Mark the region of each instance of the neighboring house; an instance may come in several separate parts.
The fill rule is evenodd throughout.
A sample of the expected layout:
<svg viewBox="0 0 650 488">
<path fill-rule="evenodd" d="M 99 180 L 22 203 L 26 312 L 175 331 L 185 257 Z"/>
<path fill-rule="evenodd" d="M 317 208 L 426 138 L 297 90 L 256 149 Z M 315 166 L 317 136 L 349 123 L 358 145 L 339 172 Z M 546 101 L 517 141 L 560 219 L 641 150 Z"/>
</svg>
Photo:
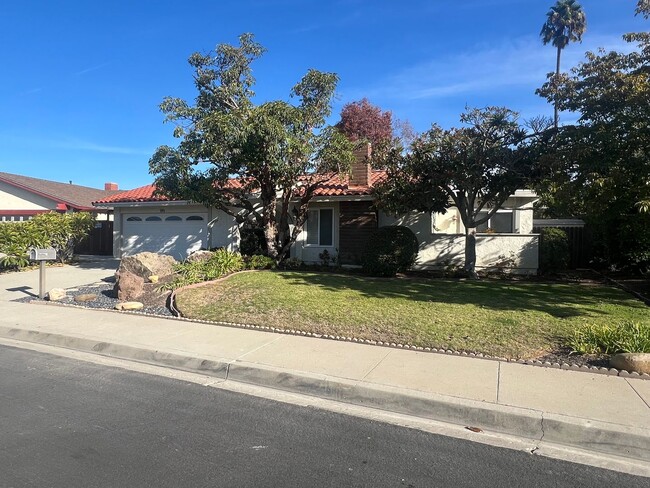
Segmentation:
<svg viewBox="0 0 650 488">
<path fill-rule="evenodd" d="M 372 187 L 386 175 L 383 171 L 372 170 L 364 157 L 353 166 L 351 178 L 334 176 L 319 186 L 310 205 L 307 222 L 291 251 L 291 256 L 306 262 L 316 263 L 321 261 L 320 255 L 326 250 L 343 265 L 358 265 L 369 237 L 377 227 L 387 225 L 406 225 L 415 233 L 421 246 L 416 269 L 430 269 L 462 264 L 464 257 L 464 230 L 457 211 L 453 208 L 444 214 L 414 213 L 399 217 L 393 217 L 373 209 Z M 168 253 L 179 259 L 200 248 L 224 247 L 236 251 L 239 245 L 239 229 L 234 219 L 222 211 L 185 201 L 173 201 L 161 196 L 154 196 L 155 187 L 150 185 L 114 195 L 95 202 L 96 207 L 112 206 L 115 212 L 114 233 L 114 256 L 119 257 L 145 251 Z M 477 268 L 510 268 L 519 273 L 535 273 L 538 265 L 538 235 L 532 234 L 534 193 L 527 190 L 517 190 L 487 224 L 479 227 L 477 239 Z"/>
<path fill-rule="evenodd" d="M 65 213 L 86 211 L 94 214 L 96 221 L 95 226 L 91 231 L 88 239 L 86 239 L 75 248 L 75 252 L 87 254 L 105 254 L 109 255 L 113 253 L 113 215 L 111 206 L 100 209 L 91 205 L 93 201 L 109 197 L 120 192 L 116 183 L 106 183 L 103 190 L 83 186 L 0 172 L 0 222 L 29 220 L 36 215 L 51 212 Z"/>
<path fill-rule="evenodd" d="M 92 205 L 92 202 L 101 199 L 120 193 L 116 183 L 106 183 L 104 190 L 66 183 L 57 182 L 14 174 L 0 172 L 0 221 L 17 221 L 28 220 L 35 215 L 53 211 L 62 213 L 84 211 L 93 213 L 102 220 L 107 220 L 109 214 L 107 210 L 100 210 Z"/>
</svg>

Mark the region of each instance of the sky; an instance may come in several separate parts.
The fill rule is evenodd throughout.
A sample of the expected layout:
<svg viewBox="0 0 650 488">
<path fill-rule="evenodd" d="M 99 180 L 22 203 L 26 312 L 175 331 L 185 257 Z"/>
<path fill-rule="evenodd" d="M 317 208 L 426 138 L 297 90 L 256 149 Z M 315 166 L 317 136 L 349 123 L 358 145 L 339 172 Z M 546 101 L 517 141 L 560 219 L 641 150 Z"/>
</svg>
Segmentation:
<svg viewBox="0 0 650 488">
<path fill-rule="evenodd" d="M 100 188 L 107 182 L 115 182 L 124 190 L 152 183 L 153 177 L 148 174 L 148 161 L 158 145 L 176 145 L 171 124 L 164 124 L 159 105 L 166 95 L 192 100 L 196 93 L 187 59 L 194 51 L 209 52 L 219 43 L 235 44 L 240 34 L 251 31 L 268 52 L 253 65 L 258 102 L 288 98 L 291 87 L 311 68 L 337 73 L 340 78 L 330 123 L 335 123 L 343 105 L 365 97 L 400 120 L 408 120 L 417 131 L 424 131 L 434 122 L 446 127 L 458 126 L 464 107 L 506 106 L 520 113 L 523 119 L 539 115 L 552 116 L 552 107 L 534 93 L 555 66 L 555 49 L 540 42 L 539 33 L 552 0 L 245 0 L 115 0 L 100 2 L 84 0 L 1 0 L 0 13 L 0 171 Z M 563 71 L 580 62 L 588 49 L 629 49 L 621 39 L 622 33 L 647 30 L 650 22 L 634 16 L 635 0 L 582 0 L 588 26 L 582 42 L 569 45 L 562 53 Z M 563 114 L 563 122 L 570 122 L 571 114 Z"/>
</svg>

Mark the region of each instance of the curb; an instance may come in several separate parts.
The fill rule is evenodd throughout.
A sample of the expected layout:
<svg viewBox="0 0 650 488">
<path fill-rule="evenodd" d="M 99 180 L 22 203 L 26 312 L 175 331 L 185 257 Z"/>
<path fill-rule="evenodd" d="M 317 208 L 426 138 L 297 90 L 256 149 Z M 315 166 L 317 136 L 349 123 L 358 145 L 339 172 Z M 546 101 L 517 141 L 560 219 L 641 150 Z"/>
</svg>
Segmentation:
<svg viewBox="0 0 650 488">
<path fill-rule="evenodd" d="M 650 462 L 650 429 L 625 426 L 542 412 L 538 410 L 515 407 L 366 383 L 358 381 L 281 369 L 241 361 L 213 360 L 76 337 L 18 328 L 0 327 L 0 336 L 5 338 L 83 351 L 116 358 L 136 361 L 213 376 L 224 381 L 233 381 L 295 393 L 437 421 L 472 427 L 534 440 L 539 448 L 542 443 L 554 443 L 594 452 L 646 462 Z"/>
</svg>

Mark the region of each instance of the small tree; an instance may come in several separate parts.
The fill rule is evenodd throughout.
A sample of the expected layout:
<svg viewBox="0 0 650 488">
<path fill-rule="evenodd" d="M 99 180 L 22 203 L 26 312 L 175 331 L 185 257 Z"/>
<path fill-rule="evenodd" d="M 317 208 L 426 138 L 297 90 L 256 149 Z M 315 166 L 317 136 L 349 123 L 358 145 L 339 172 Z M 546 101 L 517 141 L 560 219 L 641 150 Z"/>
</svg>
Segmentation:
<svg viewBox="0 0 650 488">
<path fill-rule="evenodd" d="M 444 212 L 451 207 L 457 207 L 465 229 L 465 269 L 470 277 L 476 278 L 475 266 L 476 262 L 475 235 L 477 226 L 488 221 L 516 189 L 524 187 L 530 182 L 533 174 L 534 142 L 540 141 L 549 123 L 540 119 L 533 124 L 534 132 L 530 135 L 518 122 L 518 115 L 507 108 L 489 107 L 485 109 L 467 110 L 460 118 L 465 127 L 445 130 L 436 125 L 420 136 L 405 150 L 401 147 L 395 147 L 388 151 L 383 162 L 389 172 L 386 181 L 376 189 L 377 205 L 390 213 L 398 214 L 410 211 Z"/>
<path fill-rule="evenodd" d="M 291 95 L 299 101 L 296 105 L 279 99 L 255 105 L 251 64 L 265 52 L 264 48 L 255 41 L 252 34 L 242 34 L 239 47 L 220 43 L 214 53 L 192 55 L 188 61 L 195 71 L 194 80 L 198 93 L 193 106 L 181 99 L 167 97 L 160 106 L 167 120 L 177 124 L 173 135 L 182 140 L 177 148 L 160 146 L 149 161 L 150 173 L 154 175 L 157 191 L 169 197 L 189 200 L 218 208 L 235 218 L 240 225 L 251 220 L 255 226 L 263 229 L 268 255 L 279 262 L 286 258 L 292 245 L 301 231 L 307 218 L 307 207 L 320 183 L 338 172 L 347 172 L 354 159 L 352 143 L 336 129 L 324 123 L 331 112 L 331 102 L 338 79 L 336 74 L 311 70 L 292 88 Z"/>
<path fill-rule="evenodd" d="M 335 126 L 352 141 L 370 142 L 376 148 L 380 147 L 390 142 L 393 134 L 392 113 L 389 111 L 382 111 L 379 107 L 372 105 L 365 97 L 362 100 L 346 104 L 341 111 L 341 119 Z"/>
</svg>

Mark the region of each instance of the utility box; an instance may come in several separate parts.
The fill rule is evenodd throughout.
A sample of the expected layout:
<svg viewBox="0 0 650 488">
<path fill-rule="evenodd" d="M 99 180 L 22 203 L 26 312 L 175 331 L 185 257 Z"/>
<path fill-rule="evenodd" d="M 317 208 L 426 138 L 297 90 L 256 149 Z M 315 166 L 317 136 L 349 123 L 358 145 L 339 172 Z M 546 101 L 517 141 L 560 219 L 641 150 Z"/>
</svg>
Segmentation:
<svg viewBox="0 0 650 488">
<path fill-rule="evenodd" d="M 43 261 L 56 260 L 56 250 L 53 248 L 31 248 L 29 256 L 30 260 L 35 261 Z"/>
</svg>

